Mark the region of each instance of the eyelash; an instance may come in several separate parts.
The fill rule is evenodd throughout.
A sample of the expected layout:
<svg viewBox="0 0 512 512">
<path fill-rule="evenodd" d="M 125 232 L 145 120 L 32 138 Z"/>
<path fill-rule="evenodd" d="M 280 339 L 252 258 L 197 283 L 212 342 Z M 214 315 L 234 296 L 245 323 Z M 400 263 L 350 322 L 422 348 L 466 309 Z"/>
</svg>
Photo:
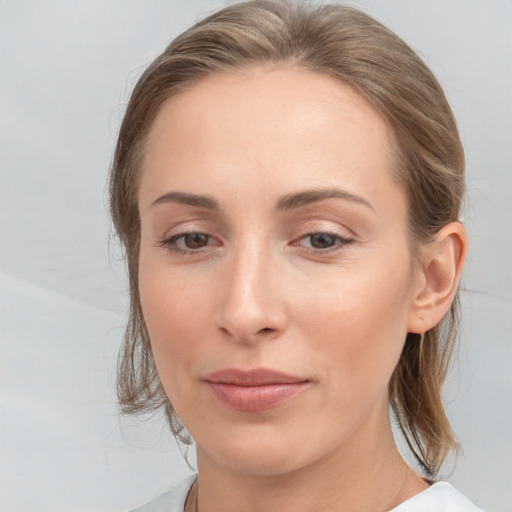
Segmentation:
<svg viewBox="0 0 512 512">
<path fill-rule="evenodd" d="M 336 233 L 327 231 L 317 231 L 308 233 L 299 238 L 298 241 L 299 242 L 305 239 L 310 238 L 310 244 L 311 242 L 311 237 L 318 235 L 326 235 L 333 239 L 333 245 L 325 248 L 319 248 L 309 247 L 305 248 L 306 251 L 315 254 L 323 254 L 338 251 L 352 244 L 355 240 L 348 238 L 344 237 Z"/>
<path fill-rule="evenodd" d="M 176 234 L 167 239 L 161 241 L 159 244 L 160 245 L 175 254 L 182 255 L 193 255 L 199 253 L 203 249 L 209 245 L 208 242 L 214 238 L 209 235 L 205 233 L 194 231 L 190 231 Z M 191 236 L 192 235 L 199 235 L 203 236 L 207 238 L 207 243 L 205 246 L 195 249 L 188 249 L 182 248 L 176 245 L 177 241 L 187 236 Z"/>
<path fill-rule="evenodd" d="M 209 246 L 211 241 L 214 240 L 212 236 L 205 233 L 195 231 L 179 233 L 159 242 L 159 245 L 165 248 L 171 252 L 178 255 L 190 256 L 198 254 L 204 249 Z M 308 247 L 302 246 L 305 251 L 312 254 L 324 254 L 341 250 L 352 244 L 355 240 L 344 237 L 336 233 L 327 231 L 315 231 L 304 235 L 297 239 L 292 245 L 300 245 L 299 242 L 309 238 L 311 243 L 311 237 L 321 235 L 325 235 L 331 238 L 333 243 L 331 246 L 323 248 Z M 206 244 L 198 248 L 183 248 L 176 245 L 179 240 L 192 235 L 199 235 L 207 238 Z"/>
</svg>

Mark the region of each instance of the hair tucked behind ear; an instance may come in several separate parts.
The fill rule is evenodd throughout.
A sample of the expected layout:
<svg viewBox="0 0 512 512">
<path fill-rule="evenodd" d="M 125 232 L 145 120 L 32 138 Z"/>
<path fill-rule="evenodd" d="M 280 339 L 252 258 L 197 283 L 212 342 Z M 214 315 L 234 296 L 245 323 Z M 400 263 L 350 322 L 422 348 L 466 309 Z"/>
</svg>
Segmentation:
<svg viewBox="0 0 512 512">
<path fill-rule="evenodd" d="M 397 152 L 395 177 L 404 187 L 409 201 L 409 224 L 412 247 L 432 239 L 444 224 L 458 219 L 464 191 L 464 156 L 453 114 L 438 82 L 422 61 L 399 37 L 366 14 L 347 6 L 294 4 L 285 0 L 258 0 L 231 5 L 200 22 L 176 38 L 142 75 L 131 96 L 120 131 L 110 175 L 111 212 L 115 227 L 126 252 L 130 282 L 131 302 L 130 317 L 120 358 L 118 386 L 120 403 L 124 412 L 134 412 L 164 406 L 173 431 L 179 435 L 182 427 L 160 385 L 141 311 L 137 278 L 140 230 L 136 196 L 145 138 L 160 107 L 165 100 L 209 74 L 260 64 L 286 62 L 338 78 L 360 92 L 386 118 L 394 133 Z M 441 393 L 457 329 L 458 303 L 456 299 L 442 325 L 428 331 L 424 336 L 409 334 L 399 363 L 391 379 L 389 388 L 390 402 L 409 445 L 427 472 L 436 475 L 446 455 L 458 446 L 442 406 Z"/>
</svg>

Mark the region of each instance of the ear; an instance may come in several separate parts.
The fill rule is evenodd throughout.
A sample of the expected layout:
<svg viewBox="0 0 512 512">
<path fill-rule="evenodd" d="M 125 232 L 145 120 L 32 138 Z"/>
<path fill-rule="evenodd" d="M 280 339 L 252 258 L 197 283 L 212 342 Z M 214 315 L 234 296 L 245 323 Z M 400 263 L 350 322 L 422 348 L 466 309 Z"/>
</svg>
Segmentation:
<svg viewBox="0 0 512 512">
<path fill-rule="evenodd" d="M 459 283 L 467 252 L 467 234 L 461 222 L 451 222 L 443 227 L 437 234 L 433 241 L 424 245 L 422 249 L 418 271 L 418 284 L 414 292 L 412 305 L 409 317 L 408 332 L 417 333 L 424 333 L 439 323 L 448 311 L 455 295 Z"/>
</svg>

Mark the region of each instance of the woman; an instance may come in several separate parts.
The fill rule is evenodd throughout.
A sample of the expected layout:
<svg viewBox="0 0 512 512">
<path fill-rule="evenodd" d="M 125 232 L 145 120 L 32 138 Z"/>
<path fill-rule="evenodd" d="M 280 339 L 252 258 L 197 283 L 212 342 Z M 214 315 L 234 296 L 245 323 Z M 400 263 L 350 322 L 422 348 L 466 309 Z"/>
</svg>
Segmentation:
<svg viewBox="0 0 512 512">
<path fill-rule="evenodd" d="M 458 313 L 457 289 L 467 248 L 466 232 L 458 219 L 464 190 L 462 149 L 453 115 L 436 79 L 404 42 L 369 16 L 350 8 L 332 5 L 316 7 L 271 0 L 235 4 L 205 19 L 175 39 L 144 73 L 135 88 L 122 124 L 111 173 L 111 203 L 114 222 L 127 254 L 131 292 L 131 313 L 120 366 L 119 393 L 124 412 L 164 406 L 173 432 L 186 442 L 184 427 L 196 443 L 198 475 L 139 510 L 193 511 L 480 510 L 448 484 L 434 481 L 444 459 L 458 446 L 441 403 L 441 390 L 456 332 Z M 424 474 L 406 465 L 396 447 L 391 428 L 390 409 Z"/>
</svg>

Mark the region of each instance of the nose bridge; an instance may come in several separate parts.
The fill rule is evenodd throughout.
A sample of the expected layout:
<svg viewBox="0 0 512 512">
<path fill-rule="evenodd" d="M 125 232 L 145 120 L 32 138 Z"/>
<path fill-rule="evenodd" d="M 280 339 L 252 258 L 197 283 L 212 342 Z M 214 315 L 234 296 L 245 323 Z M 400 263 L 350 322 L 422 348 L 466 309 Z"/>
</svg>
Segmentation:
<svg viewBox="0 0 512 512">
<path fill-rule="evenodd" d="M 256 239 L 247 239 L 242 241 L 233 249 L 226 272 L 223 300 L 220 309 L 219 326 L 236 339 L 242 341 L 252 341 L 264 334 L 277 333 L 284 327 L 285 319 L 284 310 L 279 298 L 279 288 L 275 258 L 267 245 Z"/>
</svg>

